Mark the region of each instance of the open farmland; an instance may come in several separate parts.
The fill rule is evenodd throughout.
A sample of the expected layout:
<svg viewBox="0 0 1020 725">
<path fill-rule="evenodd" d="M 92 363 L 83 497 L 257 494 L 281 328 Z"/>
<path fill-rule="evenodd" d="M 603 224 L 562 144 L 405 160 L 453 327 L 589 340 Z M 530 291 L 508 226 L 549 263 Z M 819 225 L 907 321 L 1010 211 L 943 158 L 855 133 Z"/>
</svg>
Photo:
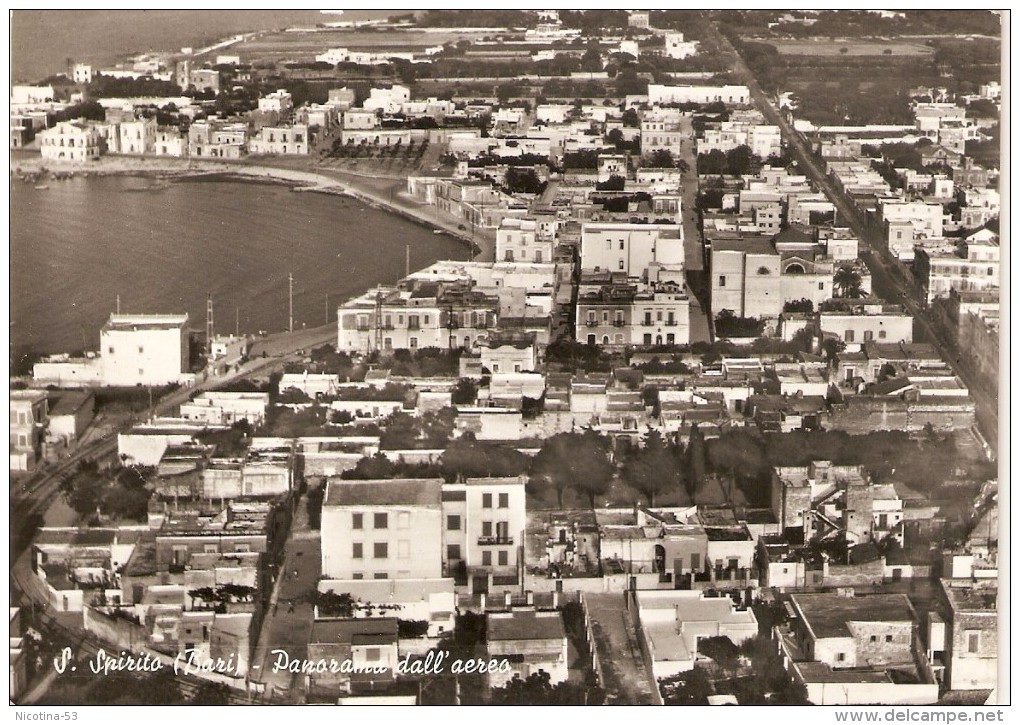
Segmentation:
<svg viewBox="0 0 1020 725">
<path fill-rule="evenodd" d="M 841 38 L 831 39 L 772 40 L 763 40 L 776 48 L 780 55 L 791 56 L 836 56 L 840 55 L 861 56 L 895 55 L 902 56 L 920 56 L 931 55 L 935 52 L 933 48 L 922 43 L 893 40 L 888 41 L 877 39 L 862 40 Z"/>
<path fill-rule="evenodd" d="M 484 37 L 483 33 L 452 32 L 444 30 L 435 32 L 412 30 L 405 31 L 395 30 L 377 31 L 369 29 L 332 29 L 328 30 L 287 31 L 264 34 L 233 46 L 232 52 L 238 53 L 244 62 L 257 62 L 261 61 L 284 62 L 313 61 L 315 56 L 333 48 L 343 48 L 375 52 L 390 50 L 397 52 L 422 52 L 426 48 L 463 40 L 475 40 Z"/>
</svg>

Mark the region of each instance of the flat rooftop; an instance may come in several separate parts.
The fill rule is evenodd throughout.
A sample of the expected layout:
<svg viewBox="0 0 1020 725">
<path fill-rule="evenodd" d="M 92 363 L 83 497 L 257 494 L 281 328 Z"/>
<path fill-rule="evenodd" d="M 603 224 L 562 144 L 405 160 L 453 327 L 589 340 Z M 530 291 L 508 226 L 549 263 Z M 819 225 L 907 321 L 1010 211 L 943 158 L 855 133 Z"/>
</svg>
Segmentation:
<svg viewBox="0 0 1020 725">
<path fill-rule="evenodd" d="M 407 505 L 440 507 L 441 500 L 442 479 L 406 479 L 351 481 L 334 478 L 328 481 L 323 506 L 394 506 Z"/>
<path fill-rule="evenodd" d="M 515 611 L 508 613 L 489 613 L 486 618 L 486 641 L 521 640 L 563 640 L 566 636 L 563 620 L 559 612 Z"/>
<path fill-rule="evenodd" d="M 852 633 L 847 626 L 848 622 L 887 622 L 910 623 L 915 621 L 914 612 L 907 597 L 901 594 L 877 594 L 851 598 L 827 593 L 817 594 L 794 594 L 791 598 L 804 616 L 806 622 L 817 638 L 851 637 Z"/>
</svg>

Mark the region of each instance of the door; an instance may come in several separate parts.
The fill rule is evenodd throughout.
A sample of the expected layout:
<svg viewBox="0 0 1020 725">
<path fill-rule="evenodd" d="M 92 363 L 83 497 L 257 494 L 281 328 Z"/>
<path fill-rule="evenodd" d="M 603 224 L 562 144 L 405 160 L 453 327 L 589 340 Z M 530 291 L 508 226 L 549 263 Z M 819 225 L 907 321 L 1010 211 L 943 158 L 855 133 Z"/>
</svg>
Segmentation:
<svg viewBox="0 0 1020 725">
<path fill-rule="evenodd" d="M 489 579 L 487 575 L 476 575 L 472 577 L 472 592 L 475 594 L 484 593 L 488 593 L 488 583 Z"/>
</svg>

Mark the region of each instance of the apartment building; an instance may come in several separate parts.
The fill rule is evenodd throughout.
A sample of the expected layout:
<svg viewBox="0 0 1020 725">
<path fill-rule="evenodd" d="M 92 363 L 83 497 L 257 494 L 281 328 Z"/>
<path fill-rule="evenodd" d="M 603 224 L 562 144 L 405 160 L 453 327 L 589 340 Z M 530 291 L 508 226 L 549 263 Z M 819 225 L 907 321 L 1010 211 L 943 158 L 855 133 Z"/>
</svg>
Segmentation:
<svg viewBox="0 0 1020 725">
<path fill-rule="evenodd" d="M 57 161 L 84 162 L 95 160 L 99 158 L 101 153 L 101 147 L 99 133 L 92 126 L 83 122 L 59 122 L 52 128 L 41 131 L 37 134 L 42 159 Z"/>
<path fill-rule="evenodd" d="M 665 224 L 589 223 L 582 226 L 581 243 L 581 267 L 583 271 L 602 272 L 622 272 L 629 277 L 640 277 L 653 262 L 682 268 L 684 263 L 683 232 L 679 225 Z"/>
<path fill-rule="evenodd" d="M 541 220 L 530 218 L 504 218 L 496 232 L 496 259 L 507 262 L 524 261 L 540 263 L 553 261 L 556 244 L 556 220 Z"/>
<path fill-rule="evenodd" d="M 399 349 L 413 350 L 428 347 L 450 348 L 463 347 L 470 350 L 498 324 L 500 306 L 499 297 L 474 289 L 472 284 L 464 282 L 437 282 L 426 280 L 408 280 L 399 287 L 382 287 L 372 290 L 340 307 L 338 311 L 338 346 L 341 351 L 355 352 L 388 351 Z"/>
<path fill-rule="evenodd" d="M 188 373 L 190 349 L 188 315 L 124 315 L 112 314 L 100 333 L 100 356 L 103 384 L 110 386 L 162 385 L 178 382 Z"/>
<path fill-rule="evenodd" d="M 522 551 L 526 517 L 524 476 L 504 478 L 469 478 L 459 482 L 443 484 L 441 494 L 443 521 L 442 546 L 445 575 L 469 580 L 473 591 L 487 591 L 489 587 L 489 575 L 510 579 L 516 584 L 518 569 L 523 563 Z"/>
<path fill-rule="evenodd" d="M 322 572 L 324 577 L 339 579 L 426 579 L 443 577 L 443 558 L 441 548 L 444 527 L 442 517 L 442 481 L 438 479 L 408 479 L 361 481 L 349 481 L 333 478 L 328 481 L 322 507 Z"/>
<path fill-rule="evenodd" d="M 42 457 L 44 433 L 48 423 L 48 401 L 46 391 L 30 390 L 11 390 L 10 395 L 10 471 L 31 471 Z"/>
<path fill-rule="evenodd" d="M 683 286 L 675 283 L 664 283 L 646 286 L 626 283 L 610 283 L 578 294 L 575 340 L 583 343 L 607 346 L 687 344 L 690 338 L 689 298 Z"/>
<path fill-rule="evenodd" d="M 251 154 L 299 155 L 306 155 L 310 152 L 311 142 L 308 125 L 295 125 L 293 126 L 266 126 L 260 129 L 248 142 L 248 149 Z"/>
<path fill-rule="evenodd" d="M 926 293 L 926 297 L 929 304 L 936 298 L 949 296 L 951 289 L 961 293 L 997 290 L 1000 286 L 1000 252 L 998 238 L 987 241 L 968 241 L 961 249 L 928 249 L 920 246 L 916 248 L 914 271 Z"/>
</svg>

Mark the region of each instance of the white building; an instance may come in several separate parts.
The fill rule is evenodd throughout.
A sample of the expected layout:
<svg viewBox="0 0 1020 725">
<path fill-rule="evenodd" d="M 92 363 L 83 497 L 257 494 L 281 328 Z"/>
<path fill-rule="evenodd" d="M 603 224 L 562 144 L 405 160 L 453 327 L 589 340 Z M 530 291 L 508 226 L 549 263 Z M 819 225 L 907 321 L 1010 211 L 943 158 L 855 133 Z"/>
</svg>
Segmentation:
<svg viewBox="0 0 1020 725">
<path fill-rule="evenodd" d="M 969 242 L 965 245 L 966 257 L 954 251 L 931 250 L 918 246 L 915 253 L 915 272 L 925 289 L 928 303 L 938 297 L 948 297 L 951 289 L 960 292 L 968 292 L 999 289 L 1000 283 L 1000 253 L 998 240 L 987 242 Z"/>
<path fill-rule="evenodd" d="M 578 342 L 606 346 L 688 344 L 690 340 L 690 301 L 683 286 L 675 284 L 665 284 L 647 287 L 628 284 L 611 284 L 584 291 L 578 295 L 575 338 Z"/>
<path fill-rule="evenodd" d="M 119 153 L 137 155 L 150 154 L 154 152 L 157 132 L 156 118 L 141 118 L 131 121 L 120 122 L 119 135 Z"/>
<path fill-rule="evenodd" d="M 750 92 L 746 86 L 727 85 L 721 86 L 700 86 L 688 85 L 670 86 L 654 84 L 650 84 L 648 88 L 648 100 L 651 105 L 660 105 L 678 103 L 688 103 L 707 104 L 718 102 L 735 105 L 747 105 L 751 103 Z"/>
<path fill-rule="evenodd" d="M 508 262 L 523 261 L 532 261 L 538 263 L 551 262 L 556 244 L 555 230 L 557 223 L 553 220 L 551 226 L 534 219 L 509 217 L 502 220 L 496 234 L 496 259 Z"/>
<path fill-rule="evenodd" d="M 50 129 L 42 131 L 37 134 L 42 159 L 58 161 L 85 162 L 99 159 L 101 151 L 99 133 L 88 124 L 81 122 L 60 122 Z"/>
<path fill-rule="evenodd" d="M 200 394 L 191 401 L 180 405 L 180 417 L 189 420 L 229 425 L 245 420 L 253 427 L 263 424 L 269 405 L 269 393 L 208 391 Z"/>
<path fill-rule="evenodd" d="M 873 341 L 913 343 L 913 317 L 904 311 L 903 306 L 878 304 L 852 304 L 842 311 L 820 312 L 819 317 L 819 327 L 823 336 L 833 336 L 845 343 L 848 352 L 857 352 L 862 350 L 865 343 Z"/>
<path fill-rule="evenodd" d="M 86 85 L 92 82 L 93 70 L 91 65 L 81 63 L 77 63 L 73 66 L 72 75 L 72 79 L 76 85 Z"/>
<path fill-rule="evenodd" d="M 409 479 L 362 481 L 331 479 L 327 485 L 322 507 L 322 575 L 327 578 L 346 579 L 434 579 L 442 577 L 443 559 L 441 549 L 443 530 L 441 498 L 442 481 L 437 479 Z"/>
<path fill-rule="evenodd" d="M 267 126 L 260 129 L 255 136 L 249 140 L 248 148 L 250 154 L 303 155 L 308 155 L 310 148 L 309 129 L 307 125 L 296 125 L 292 126 Z"/>
<path fill-rule="evenodd" d="M 283 89 L 281 89 L 262 97 L 258 99 L 258 108 L 259 112 L 276 113 L 283 115 L 290 113 L 293 109 L 293 99 L 291 94 Z"/>
<path fill-rule="evenodd" d="M 684 262 L 683 233 L 680 225 L 612 223 L 588 223 L 583 226 L 581 242 L 581 270 L 597 272 L 623 272 L 629 277 L 640 277 L 654 261 L 664 265 L 678 265 L 682 268 Z"/>
<path fill-rule="evenodd" d="M 525 477 L 473 478 L 462 482 L 442 484 L 442 502 L 443 524 L 442 540 L 446 575 L 453 576 L 459 568 L 469 577 L 486 576 L 490 574 L 514 575 L 521 564 L 517 553 L 522 550 L 526 520 Z"/>
<path fill-rule="evenodd" d="M 369 96 L 362 105 L 365 110 L 376 111 L 381 111 L 388 114 L 400 112 L 405 104 L 410 101 L 410 89 L 401 85 L 394 85 L 389 88 L 371 88 Z"/>
<path fill-rule="evenodd" d="M 189 315 L 124 315 L 112 314 L 100 332 L 100 355 L 103 383 L 109 386 L 164 385 L 179 382 L 188 375 L 189 367 Z"/>
<path fill-rule="evenodd" d="M 664 54 L 668 57 L 676 59 L 683 59 L 697 54 L 697 41 L 688 41 L 684 39 L 684 34 L 679 32 L 667 32 L 665 35 L 665 43 Z"/>
</svg>

